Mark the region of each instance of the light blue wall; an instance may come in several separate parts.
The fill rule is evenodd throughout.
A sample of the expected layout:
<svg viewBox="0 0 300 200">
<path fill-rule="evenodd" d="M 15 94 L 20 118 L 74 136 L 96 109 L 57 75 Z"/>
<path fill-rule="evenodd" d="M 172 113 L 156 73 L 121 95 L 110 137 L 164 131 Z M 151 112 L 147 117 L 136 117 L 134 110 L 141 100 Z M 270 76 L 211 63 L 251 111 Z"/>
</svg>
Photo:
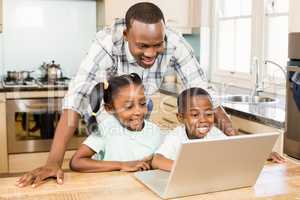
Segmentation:
<svg viewBox="0 0 300 200">
<path fill-rule="evenodd" d="M 199 61 L 200 55 L 200 35 L 199 33 L 195 33 L 195 34 L 188 35 L 184 35 L 184 37 L 192 47 L 194 50 L 196 56 Z"/>
</svg>

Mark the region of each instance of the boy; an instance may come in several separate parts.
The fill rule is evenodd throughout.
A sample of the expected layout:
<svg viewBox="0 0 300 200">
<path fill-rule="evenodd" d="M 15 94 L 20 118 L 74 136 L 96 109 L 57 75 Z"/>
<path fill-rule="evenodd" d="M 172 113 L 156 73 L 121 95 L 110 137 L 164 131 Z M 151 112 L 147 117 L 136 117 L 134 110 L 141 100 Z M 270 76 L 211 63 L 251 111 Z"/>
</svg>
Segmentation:
<svg viewBox="0 0 300 200">
<path fill-rule="evenodd" d="M 182 126 L 177 127 L 173 132 L 167 135 L 163 143 L 157 151 L 152 161 L 152 168 L 158 168 L 163 170 L 170 171 L 177 154 L 180 146 L 182 142 L 193 139 L 203 139 L 222 138 L 227 137 L 226 135 L 214 126 L 214 111 L 211 98 L 208 93 L 208 92 L 201 88 L 189 88 L 181 93 L 178 97 L 177 101 L 178 109 L 177 118 L 180 123 L 182 123 Z M 270 155 L 270 159 L 274 162 L 280 163 L 284 162 L 284 158 L 277 153 L 273 151 Z"/>
</svg>

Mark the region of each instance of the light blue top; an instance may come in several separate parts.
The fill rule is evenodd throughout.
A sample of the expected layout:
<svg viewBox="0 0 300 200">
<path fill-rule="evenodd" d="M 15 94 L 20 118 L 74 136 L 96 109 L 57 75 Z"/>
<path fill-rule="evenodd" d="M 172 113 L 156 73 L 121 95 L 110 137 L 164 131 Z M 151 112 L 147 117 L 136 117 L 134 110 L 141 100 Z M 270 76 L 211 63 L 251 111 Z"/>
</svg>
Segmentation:
<svg viewBox="0 0 300 200">
<path fill-rule="evenodd" d="M 157 148 L 159 147 L 161 139 L 160 129 L 154 124 L 150 122 L 145 120 L 143 129 L 140 131 L 131 131 L 121 125 L 120 122 L 113 116 L 111 115 L 99 124 L 99 133 L 91 133 L 83 143 L 97 153 L 92 158 L 98 160 L 115 161 L 129 161 L 140 160 L 154 153 Z"/>
</svg>

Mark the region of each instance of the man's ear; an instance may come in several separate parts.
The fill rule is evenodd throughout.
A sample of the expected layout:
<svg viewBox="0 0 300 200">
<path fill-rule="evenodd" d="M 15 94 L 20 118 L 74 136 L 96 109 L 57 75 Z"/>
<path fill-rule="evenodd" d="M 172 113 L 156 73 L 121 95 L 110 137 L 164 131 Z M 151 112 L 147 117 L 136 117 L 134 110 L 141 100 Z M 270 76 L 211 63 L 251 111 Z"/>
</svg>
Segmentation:
<svg viewBox="0 0 300 200">
<path fill-rule="evenodd" d="M 183 114 L 181 113 L 176 113 L 177 119 L 180 123 L 183 123 Z"/>
<path fill-rule="evenodd" d="M 125 29 L 123 32 L 123 36 L 126 41 L 128 41 L 128 29 Z"/>
<path fill-rule="evenodd" d="M 104 107 L 106 111 L 110 114 L 113 114 L 114 111 L 112 105 L 108 104 L 104 104 Z"/>
</svg>

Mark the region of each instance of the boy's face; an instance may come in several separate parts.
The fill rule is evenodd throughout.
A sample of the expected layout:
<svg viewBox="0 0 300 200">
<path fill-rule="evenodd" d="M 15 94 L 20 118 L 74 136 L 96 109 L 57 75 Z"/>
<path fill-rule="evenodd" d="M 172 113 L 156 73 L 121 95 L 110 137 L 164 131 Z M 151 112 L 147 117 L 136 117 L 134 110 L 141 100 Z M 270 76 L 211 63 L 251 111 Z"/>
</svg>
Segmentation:
<svg viewBox="0 0 300 200">
<path fill-rule="evenodd" d="M 191 139 L 196 139 L 205 137 L 208 133 L 212 127 L 214 123 L 214 112 L 212 108 L 212 104 L 210 100 L 207 96 L 193 96 L 186 99 L 186 107 L 187 108 L 183 109 L 183 113 L 178 113 L 177 116 L 179 121 L 185 125 L 188 137 Z"/>
<path fill-rule="evenodd" d="M 144 90 L 143 86 L 139 85 L 131 84 L 130 85 L 120 88 L 119 90 L 114 97 L 113 101 L 113 105 L 111 106 L 106 105 L 106 110 L 107 110 L 114 114 L 121 124 L 130 130 L 136 131 L 140 131 L 143 127 L 144 119 L 146 112 L 147 114 L 146 98 L 144 94 Z"/>
</svg>

